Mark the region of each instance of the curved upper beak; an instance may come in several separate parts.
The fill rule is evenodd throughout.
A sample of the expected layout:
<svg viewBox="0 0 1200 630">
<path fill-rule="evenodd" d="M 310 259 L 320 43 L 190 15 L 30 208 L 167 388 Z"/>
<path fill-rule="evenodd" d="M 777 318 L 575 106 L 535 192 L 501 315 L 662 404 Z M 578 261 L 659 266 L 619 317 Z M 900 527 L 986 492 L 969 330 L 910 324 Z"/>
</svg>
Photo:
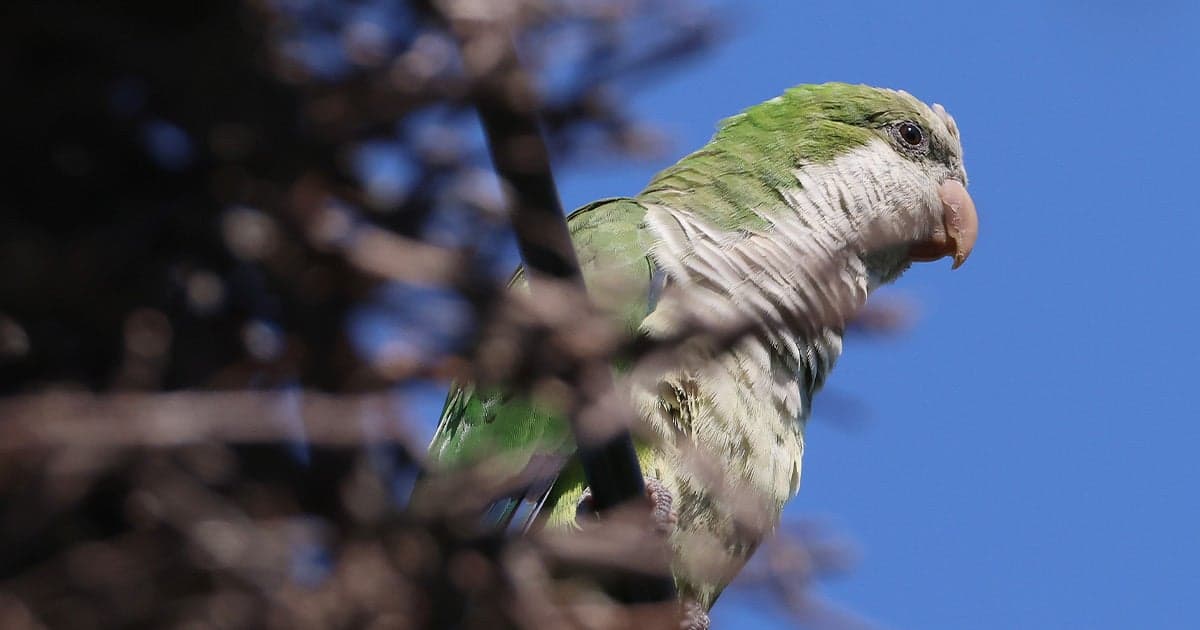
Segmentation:
<svg viewBox="0 0 1200 630">
<path fill-rule="evenodd" d="M 956 269 L 964 263 L 974 247 L 978 233 L 978 218 L 974 203 L 961 182 L 955 179 L 948 179 L 938 188 L 938 194 L 943 206 L 943 224 L 935 228 L 929 240 L 912 245 L 909 252 L 911 258 L 916 261 L 932 261 L 948 256 L 953 257 L 952 269 Z"/>
</svg>

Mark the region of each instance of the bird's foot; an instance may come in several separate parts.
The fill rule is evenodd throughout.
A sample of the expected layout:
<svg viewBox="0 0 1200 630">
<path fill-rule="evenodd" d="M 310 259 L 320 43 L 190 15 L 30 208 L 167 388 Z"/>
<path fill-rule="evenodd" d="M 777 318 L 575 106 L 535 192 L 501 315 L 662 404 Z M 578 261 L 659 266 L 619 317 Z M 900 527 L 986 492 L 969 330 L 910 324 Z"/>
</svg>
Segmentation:
<svg viewBox="0 0 1200 630">
<path fill-rule="evenodd" d="M 710 625 L 710 620 L 709 616 L 702 606 L 696 601 L 690 599 L 686 599 L 683 603 L 683 614 L 680 624 L 680 630 L 708 630 Z"/>
<path fill-rule="evenodd" d="M 673 505 L 673 496 L 662 482 L 649 476 L 644 479 L 646 496 L 650 505 L 655 532 L 666 537 L 674 530 L 678 520 L 678 514 Z M 576 516 L 577 520 L 584 515 L 591 515 L 595 513 L 593 496 L 590 488 L 585 487 L 576 508 Z"/>
<path fill-rule="evenodd" d="M 646 495 L 651 505 L 651 512 L 656 533 L 667 537 L 674 530 L 678 520 L 678 514 L 673 505 L 673 496 L 663 483 L 656 479 L 647 477 L 645 481 Z"/>
</svg>

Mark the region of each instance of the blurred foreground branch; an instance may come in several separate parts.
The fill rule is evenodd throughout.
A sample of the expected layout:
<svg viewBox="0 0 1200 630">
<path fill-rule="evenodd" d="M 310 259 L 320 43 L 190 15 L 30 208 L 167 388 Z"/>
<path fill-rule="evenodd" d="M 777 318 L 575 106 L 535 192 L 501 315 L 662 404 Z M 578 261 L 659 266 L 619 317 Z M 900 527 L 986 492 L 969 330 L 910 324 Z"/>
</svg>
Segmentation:
<svg viewBox="0 0 1200 630">
<path fill-rule="evenodd" d="M 554 290 L 542 283 L 543 276 L 564 282 L 586 295 L 586 288 L 553 179 L 549 155 L 538 120 L 538 102 L 532 79 L 520 66 L 511 26 L 500 19 L 482 20 L 466 11 L 452 9 L 442 16 L 459 39 L 469 75 L 475 80 L 474 95 L 494 166 L 509 191 L 513 228 L 535 300 Z M 599 441 L 588 440 L 579 413 L 571 413 L 572 429 L 587 483 L 592 492 L 595 507 L 600 513 L 645 494 L 643 477 L 628 429 L 619 430 Z M 672 586 L 669 581 L 657 586 L 647 584 L 635 591 L 650 601 L 670 597 Z M 471 52 L 483 48 L 493 51 L 488 59 Z M 612 389 L 611 377 L 608 382 L 595 384 L 604 392 Z M 566 375 L 569 383 L 579 382 L 580 374 Z"/>
<path fill-rule="evenodd" d="M 453 33 L 419 1 L 268 2 L 217 0 L 200 4 L 16 0 L 0 22 L 0 82 L 14 88 L 0 123 L 10 187 L 0 202 L 0 459 L 0 628 L 671 627 L 674 606 L 623 606 L 583 579 L 652 574 L 665 563 L 663 544 L 646 536 L 645 513 L 618 508 L 568 538 L 549 531 L 514 539 L 478 529 L 478 512 L 521 481 L 482 465 L 438 482 L 437 511 L 405 510 L 424 454 L 430 398 L 453 376 L 506 384 L 515 392 L 560 394 L 589 426 L 606 435 L 626 430 L 632 413 L 613 389 L 609 366 L 616 357 L 658 366 L 676 363 L 688 344 L 730 345 L 760 331 L 743 319 L 715 328 L 699 314 L 685 332 L 652 342 L 624 337 L 580 289 L 548 165 L 647 156 L 662 139 L 626 111 L 630 90 L 706 50 L 719 30 L 713 15 L 691 2 L 666 0 L 435 2 L 433 6 L 501 12 L 509 21 L 502 34 L 475 24 L 475 42 L 460 51 Z M 502 290 L 513 265 L 511 218 L 529 266 L 542 270 L 552 288 L 529 300 Z M 614 505 L 641 489 L 636 467 L 614 463 L 622 481 L 606 500 L 600 475 L 591 476 L 601 504 Z M 519 44 L 527 77 L 511 88 L 512 40 Z M 481 102 L 491 147 L 482 146 L 473 112 Z M 713 476 L 711 462 L 695 461 L 698 473 Z M 720 488 L 723 497 L 736 501 L 738 488 Z M 489 147 L 501 178 L 486 167 Z M 550 150 L 539 139 L 537 110 Z"/>
<path fill-rule="evenodd" d="M 330 395 L 317 392 L 184 392 L 165 394 L 131 394 L 97 395 L 84 392 L 50 392 L 0 398 L 0 452 L 66 448 L 100 450 L 131 447 L 168 447 L 211 442 L 232 443 L 278 442 L 292 437 L 313 445 L 354 447 L 375 442 L 402 444 L 415 453 L 425 446 L 416 442 L 402 409 L 396 409 L 394 398 L 384 393 L 353 395 Z M 373 415 L 400 418 L 368 425 L 353 420 Z"/>
</svg>

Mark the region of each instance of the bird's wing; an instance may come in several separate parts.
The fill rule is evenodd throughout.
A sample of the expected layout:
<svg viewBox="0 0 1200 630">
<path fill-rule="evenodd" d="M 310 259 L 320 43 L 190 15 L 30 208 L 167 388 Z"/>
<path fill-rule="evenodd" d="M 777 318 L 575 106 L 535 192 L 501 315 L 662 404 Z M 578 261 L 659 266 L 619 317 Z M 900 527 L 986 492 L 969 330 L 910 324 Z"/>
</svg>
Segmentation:
<svg viewBox="0 0 1200 630">
<path fill-rule="evenodd" d="M 548 499 L 555 505 L 583 487 L 577 465 L 569 467 L 575 448 L 566 418 L 558 413 L 539 408 L 525 398 L 498 391 L 481 391 L 469 384 L 455 384 L 448 394 L 430 450 L 430 460 L 437 469 L 447 470 L 499 456 L 502 469 L 526 481 L 515 493 L 490 509 L 488 519 L 503 527 L 519 523 L 526 527 Z M 584 277 L 594 301 L 601 303 L 607 295 L 624 295 L 623 303 L 611 309 L 630 332 L 635 332 L 656 301 L 656 269 L 647 254 L 648 246 L 644 225 L 645 208 L 633 198 L 604 199 L 582 207 L 568 216 L 568 225 Z M 522 269 L 517 271 L 513 285 L 524 282 Z M 619 286 L 617 293 L 608 290 Z M 522 517 L 518 512 L 529 511 Z"/>
</svg>

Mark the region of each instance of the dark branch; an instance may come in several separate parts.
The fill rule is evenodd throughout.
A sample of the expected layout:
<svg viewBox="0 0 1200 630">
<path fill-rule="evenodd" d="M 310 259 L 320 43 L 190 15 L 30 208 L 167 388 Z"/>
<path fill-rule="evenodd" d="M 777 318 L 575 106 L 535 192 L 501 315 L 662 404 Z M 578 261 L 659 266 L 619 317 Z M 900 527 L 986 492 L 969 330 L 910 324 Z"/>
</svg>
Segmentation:
<svg viewBox="0 0 1200 630">
<path fill-rule="evenodd" d="M 514 230 L 533 293 L 550 288 L 539 286 L 539 276 L 566 282 L 585 293 L 584 282 L 550 168 L 550 156 L 539 125 L 536 99 L 530 78 L 521 70 L 511 33 L 495 24 L 463 21 L 450 14 L 449 21 L 460 43 L 468 73 L 475 81 L 475 99 L 495 169 L 507 186 Z M 643 477 L 629 430 L 623 428 L 599 441 L 585 439 L 587 433 L 577 408 L 571 415 L 571 426 L 579 451 L 579 458 L 597 510 L 602 513 L 645 494 Z M 623 601 L 662 601 L 673 597 L 673 582 L 667 576 L 629 582 L 615 594 Z M 482 47 L 486 40 L 499 56 L 486 59 L 471 54 L 471 46 Z M 611 376 L 604 372 L 599 389 L 605 392 L 613 388 Z M 583 375 L 577 373 L 572 380 L 579 382 Z"/>
</svg>

